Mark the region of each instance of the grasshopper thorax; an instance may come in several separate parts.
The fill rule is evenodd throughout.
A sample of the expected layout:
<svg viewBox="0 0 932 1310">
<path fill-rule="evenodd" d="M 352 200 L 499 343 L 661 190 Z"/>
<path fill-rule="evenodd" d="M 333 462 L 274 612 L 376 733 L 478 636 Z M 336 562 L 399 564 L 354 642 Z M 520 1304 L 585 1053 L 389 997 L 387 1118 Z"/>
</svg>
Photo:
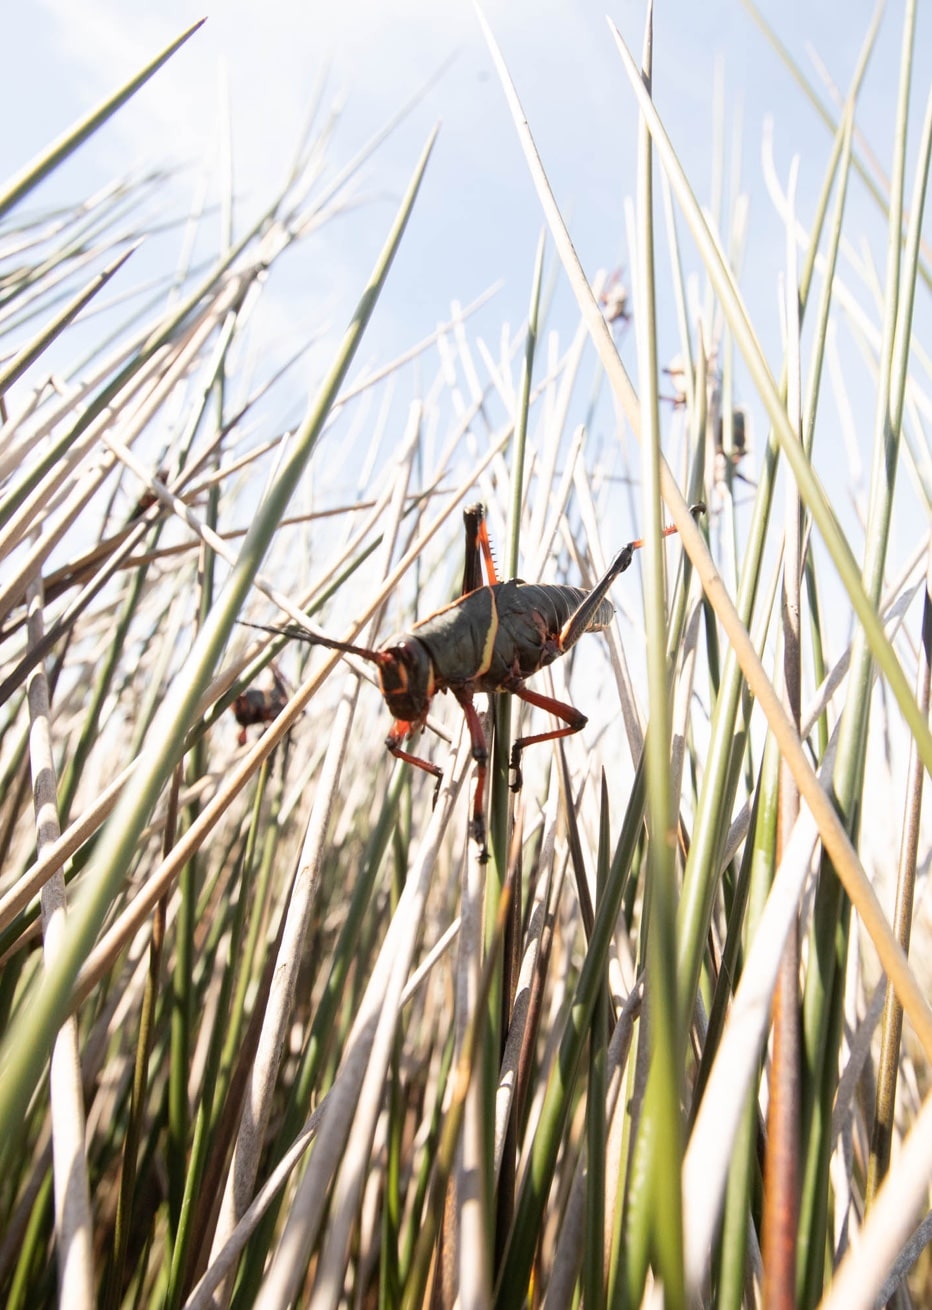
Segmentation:
<svg viewBox="0 0 932 1310">
<path fill-rule="evenodd" d="M 415 637 L 402 637 L 390 643 L 378 652 L 377 665 L 381 692 L 388 708 L 395 719 L 415 724 L 424 720 L 435 689 L 435 683 L 432 660 L 423 644 Z"/>
</svg>

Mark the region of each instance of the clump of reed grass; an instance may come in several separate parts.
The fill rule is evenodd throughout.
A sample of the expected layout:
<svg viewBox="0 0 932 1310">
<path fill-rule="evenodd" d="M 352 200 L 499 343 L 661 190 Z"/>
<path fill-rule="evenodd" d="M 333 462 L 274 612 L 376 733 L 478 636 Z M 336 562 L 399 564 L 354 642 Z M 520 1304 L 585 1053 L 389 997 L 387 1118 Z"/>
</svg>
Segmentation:
<svg viewBox="0 0 932 1310">
<path fill-rule="evenodd" d="M 316 361 L 303 419 L 288 424 L 294 361 L 258 368 L 247 344 L 250 315 L 284 252 L 339 216 L 344 185 L 363 159 L 328 176 L 312 130 L 281 193 L 235 243 L 227 197 L 215 256 L 129 286 L 151 179 L 124 181 L 72 208 L 28 211 L 29 193 L 167 59 L 190 32 L 0 193 L 0 553 L 0 714 L 1 1281 L 7 1306 L 404 1305 L 639 1304 L 661 1286 L 666 1304 L 873 1304 L 877 1296 L 924 1300 L 930 1138 L 925 1090 L 932 1012 L 906 955 L 917 877 L 930 862 L 920 803 L 929 767 L 930 542 L 893 564 L 888 546 L 895 513 L 929 518 L 926 359 L 913 331 L 915 301 L 930 285 L 921 225 L 932 133 L 928 108 L 909 181 L 904 92 L 889 181 L 870 180 L 889 221 L 889 259 L 874 319 L 863 316 L 841 262 L 849 176 L 865 169 L 855 109 L 877 22 L 836 116 L 821 202 L 807 229 L 795 212 L 794 180 L 770 186 L 787 228 L 783 358 L 765 359 L 726 251 L 740 249 L 744 209 L 703 211 L 650 97 L 650 69 L 611 31 L 636 103 L 641 143 L 636 203 L 629 212 L 637 382 L 627 376 L 604 308 L 618 299 L 583 275 L 493 35 L 485 30 L 580 324 L 567 346 L 555 330 L 542 351 L 544 241 L 534 259 L 528 320 L 493 357 L 460 308 L 430 341 L 351 381 L 353 359 L 428 167 L 429 140 L 332 359 Z M 468 837 L 471 746 L 451 698 L 437 697 L 418 751 L 443 767 L 441 787 L 385 754 L 386 712 L 363 663 L 237 625 L 297 622 L 372 647 L 457 594 L 462 504 L 483 499 L 504 575 L 588 586 L 619 548 L 619 479 L 645 539 L 640 598 L 629 574 L 612 592 L 620 618 L 539 676 L 539 686 L 590 715 L 585 732 L 526 753 L 521 794 L 509 791 L 509 749 L 530 711 L 501 696 L 490 711 L 489 864 Z M 875 373 L 874 457 L 860 535 L 845 532 L 817 473 L 835 323 L 854 322 Z M 641 447 L 594 445 L 574 384 L 595 376 Z M 657 288 L 665 261 L 681 342 L 675 412 L 662 411 Z M 390 390 L 414 352 L 435 364 L 398 437 Z M 749 450 L 733 386 L 739 354 L 768 429 Z M 875 886 L 869 826 L 898 837 Z M 688 290 L 684 230 L 707 288 L 704 312 Z M 903 87 L 912 71 L 914 3 L 905 16 Z M 261 722 L 237 727 L 232 710 L 248 692 Z M 898 812 L 876 817 L 875 792 L 885 775 Z M 99 338 L 87 316 L 110 296 Z M 686 503 L 703 498 L 709 514 L 697 525 Z M 660 540 L 668 516 L 683 540 Z"/>
</svg>

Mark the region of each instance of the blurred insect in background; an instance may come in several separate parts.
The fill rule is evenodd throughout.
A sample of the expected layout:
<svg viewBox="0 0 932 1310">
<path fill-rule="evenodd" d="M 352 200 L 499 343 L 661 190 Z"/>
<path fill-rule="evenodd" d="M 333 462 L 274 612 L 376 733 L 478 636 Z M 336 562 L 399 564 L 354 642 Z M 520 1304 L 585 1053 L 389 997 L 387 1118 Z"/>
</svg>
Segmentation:
<svg viewBox="0 0 932 1310">
<path fill-rule="evenodd" d="M 247 727 L 271 723 L 283 710 L 289 699 L 288 685 L 273 662 L 270 669 L 274 680 L 271 688 L 250 687 L 237 696 L 231 707 L 234 716 L 241 729 L 238 735 L 238 745 L 245 746 L 247 739 Z"/>
<path fill-rule="evenodd" d="M 598 297 L 598 302 L 607 323 L 614 329 L 616 325 L 626 326 L 630 320 L 631 314 L 628 304 L 629 298 L 628 291 L 623 279 L 622 269 L 616 269 L 609 277 Z"/>
<path fill-rule="evenodd" d="M 722 406 L 721 377 L 714 368 L 714 354 L 708 362 L 708 423 L 715 436 L 711 481 L 716 493 L 715 501 L 721 499 L 721 491 L 737 479 L 753 488 L 757 484 L 738 467 L 749 453 L 750 418 L 746 409 L 738 405 L 732 407 L 729 435 Z M 672 394 L 659 396 L 661 400 L 670 403 L 675 411 L 685 409 L 688 402 L 687 377 L 682 357 L 677 354 L 662 371 L 669 380 L 672 388 Z M 719 512 L 713 502 L 713 513 Z"/>
</svg>

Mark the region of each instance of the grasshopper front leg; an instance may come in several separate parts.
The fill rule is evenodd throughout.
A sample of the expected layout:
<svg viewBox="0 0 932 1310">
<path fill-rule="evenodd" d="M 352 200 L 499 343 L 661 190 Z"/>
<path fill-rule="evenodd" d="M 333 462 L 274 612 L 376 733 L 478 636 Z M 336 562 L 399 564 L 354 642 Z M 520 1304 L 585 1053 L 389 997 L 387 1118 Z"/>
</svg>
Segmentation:
<svg viewBox="0 0 932 1310">
<path fill-rule="evenodd" d="M 433 805 L 435 806 L 443 775 L 440 767 L 403 749 L 402 744 L 406 738 L 416 731 L 420 725 L 398 720 L 394 722 L 392 729 L 385 742 L 386 748 L 396 758 L 404 761 L 434 776 L 437 780 L 433 798 Z"/>
<path fill-rule="evenodd" d="M 452 688 L 453 693 L 464 712 L 470 735 L 472 756 L 476 763 L 476 785 L 470 829 L 470 835 L 477 843 L 480 849 L 479 858 L 482 863 L 487 862 L 489 857 L 486 842 L 484 818 L 484 797 L 487 772 L 488 750 L 483 729 L 473 702 L 471 692 L 463 688 Z M 433 801 L 436 805 L 443 774 L 440 767 L 404 749 L 402 742 L 418 729 L 419 725 L 399 720 L 394 723 L 392 730 L 386 740 L 386 747 L 393 756 L 429 773 L 437 779 Z"/>
<path fill-rule="evenodd" d="M 464 688 L 451 688 L 465 715 L 470 735 L 473 759 L 476 763 L 476 786 L 474 795 L 470 834 L 480 847 L 479 859 L 481 863 L 487 863 L 489 856 L 486 841 L 484 817 L 484 797 L 488 758 L 488 749 L 482 725 L 474 705 L 471 691 Z"/>
</svg>

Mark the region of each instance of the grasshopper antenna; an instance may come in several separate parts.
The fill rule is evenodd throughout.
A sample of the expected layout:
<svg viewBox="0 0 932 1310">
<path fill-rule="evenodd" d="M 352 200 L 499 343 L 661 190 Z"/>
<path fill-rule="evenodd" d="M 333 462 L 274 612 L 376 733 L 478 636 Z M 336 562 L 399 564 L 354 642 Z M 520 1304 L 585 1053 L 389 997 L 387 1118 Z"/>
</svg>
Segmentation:
<svg viewBox="0 0 932 1310">
<path fill-rule="evenodd" d="M 375 663 L 382 664 L 379 652 L 312 633 L 297 625 L 281 626 L 271 626 L 239 620 L 240 626 L 246 626 L 272 634 L 332 649 L 343 653 L 354 654 Z"/>
</svg>

